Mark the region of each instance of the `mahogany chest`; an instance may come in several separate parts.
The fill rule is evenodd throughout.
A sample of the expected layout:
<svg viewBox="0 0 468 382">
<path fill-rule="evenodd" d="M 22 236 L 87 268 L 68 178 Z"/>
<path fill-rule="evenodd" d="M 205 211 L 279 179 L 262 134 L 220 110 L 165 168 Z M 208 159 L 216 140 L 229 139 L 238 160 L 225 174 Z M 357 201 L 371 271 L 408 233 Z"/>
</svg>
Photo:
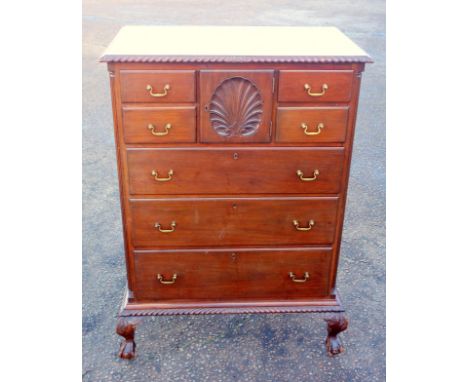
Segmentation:
<svg viewBox="0 0 468 382">
<path fill-rule="evenodd" d="M 138 317 L 185 314 L 310 312 L 324 314 L 328 331 L 326 344 L 329 354 L 339 354 L 343 348 L 337 335 L 349 325 L 335 287 L 361 75 L 370 57 L 337 29 L 330 27 L 132 27 L 122 28 L 101 58 L 107 64 L 110 75 L 127 271 L 128 288 L 119 316 L 116 332 L 124 338 L 120 351 L 121 358 L 133 358 L 135 350 L 134 333 Z"/>
</svg>

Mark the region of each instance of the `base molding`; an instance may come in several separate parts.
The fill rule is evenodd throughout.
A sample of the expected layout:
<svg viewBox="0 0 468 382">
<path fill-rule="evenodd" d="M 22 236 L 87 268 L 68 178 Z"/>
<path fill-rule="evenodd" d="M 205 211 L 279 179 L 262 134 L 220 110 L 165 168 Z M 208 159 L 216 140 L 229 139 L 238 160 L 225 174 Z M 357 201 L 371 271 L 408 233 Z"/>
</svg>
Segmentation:
<svg viewBox="0 0 468 382">
<path fill-rule="evenodd" d="M 302 313 L 334 313 L 345 312 L 342 308 L 337 307 L 335 308 L 331 307 L 309 306 L 303 305 L 305 306 L 289 306 L 249 307 L 235 307 L 231 308 L 225 307 L 211 307 L 191 308 L 147 309 L 124 309 L 119 313 L 119 317 L 159 316 L 176 315 L 199 315 L 222 314 L 249 314 Z"/>
<path fill-rule="evenodd" d="M 134 338 L 136 326 L 143 317 L 177 315 L 199 315 L 222 314 L 256 314 L 309 313 L 322 314 L 327 324 L 327 331 L 326 346 L 328 354 L 332 356 L 341 353 L 344 349 L 338 334 L 347 329 L 348 321 L 344 315 L 345 311 L 337 294 L 334 298 L 310 300 L 280 301 L 255 301 L 203 302 L 171 301 L 171 303 L 135 302 L 133 298 L 129 299 L 131 293 L 127 291 L 119 313 L 116 331 L 123 339 L 119 352 L 120 358 L 129 359 L 134 358 L 136 346 Z"/>
<path fill-rule="evenodd" d="M 268 314 L 299 313 L 336 313 L 345 312 L 338 295 L 334 298 L 307 300 L 289 300 L 267 301 L 262 300 L 254 301 L 240 301 L 206 302 L 202 301 L 196 302 L 178 301 L 158 303 L 152 302 L 144 303 L 131 301 L 128 297 L 130 292 L 126 292 L 118 317 L 125 317 L 159 316 L 176 315 L 200 315 L 223 314 Z"/>
</svg>

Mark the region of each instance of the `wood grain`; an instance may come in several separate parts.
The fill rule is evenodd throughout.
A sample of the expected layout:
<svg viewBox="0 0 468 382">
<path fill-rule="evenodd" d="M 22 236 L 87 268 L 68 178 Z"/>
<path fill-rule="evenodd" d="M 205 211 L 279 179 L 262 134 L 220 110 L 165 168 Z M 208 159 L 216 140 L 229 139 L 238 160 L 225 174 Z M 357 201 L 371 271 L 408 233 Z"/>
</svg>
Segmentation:
<svg viewBox="0 0 468 382">
<path fill-rule="evenodd" d="M 227 198 L 130 199 L 132 223 L 133 243 L 135 248 L 180 247 L 248 245 L 324 244 L 332 243 L 335 230 L 338 197 L 315 198 L 311 197 L 253 198 Z M 297 219 L 301 227 L 307 227 L 311 218 L 316 224 L 308 231 L 297 231 L 292 222 Z M 160 223 L 163 229 L 170 229 L 171 222 L 177 223 L 174 232 L 164 233 L 155 228 L 155 223 Z"/>
<path fill-rule="evenodd" d="M 124 106 L 122 109 L 123 114 L 124 136 L 125 142 L 130 144 L 135 143 L 157 144 L 162 143 L 192 143 L 196 141 L 196 106 L 169 106 L 142 107 L 131 105 L 133 106 Z M 168 123 L 171 125 L 168 134 L 159 136 L 153 134 L 147 125 L 151 124 L 155 127 L 154 132 L 165 132 L 165 127 Z"/>
<path fill-rule="evenodd" d="M 145 299 L 162 301 L 174 299 L 217 300 L 225 299 L 228 295 L 230 299 L 275 298 L 297 299 L 312 297 L 325 297 L 327 293 L 327 277 L 331 254 L 331 249 L 312 249 L 292 249 L 279 251 L 259 250 L 252 251 L 220 252 L 214 253 L 207 250 L 203 252 L 157 252 L 135 253 L 135 263 L 137 275 L 136 288 L 134 292 L 136 300 Z M 290 271 L 301 277 L 308 271 L 309 279 L 303 283 L 294 283 L 289 276 Z M 174 284 L 164 285 L 157 280 L 157 274 L 162 274 L 166 279 L 170 279 L 174 273 L 178 275 Z"/>
<path fill-rule="evenodd" d="M 328 142 L 343 143 L 346 137 L 348 114 L 349 109 L 346 105 L 342 107 L 279 107 L 277 113 L 276 142 L 299 143 L 319 143 Z M 315 132 L 319 131 L 319 135 L 307 135 L 302 127 L 304 123 L 308 126 L 307 132 Z M 319 130 L 317 126 L 323 124 L 323 128 Z"/>
<path fill-rule="evenodd" d="M 122 70 L 120 74 L 122 103 L 141 102 L 164 103 L 177 102 L 195 102 L 195 72 L 191 70 Z M 166 96 L 160 97 L 153 97 L 147 89 L 147 85 L 151 85 L 153 93 L 163 93 L 163 90 L 166 85 L 170 86 Z"/>
<path fill-rule="evenodd" d="M 300 38 L 291 40 L 279 35 L 277 27 L 270 29 L 278 40 L 259 38 L 266 29 L 252 27 L 253 39 L 216 47 L 219 54 L 209 53 L 210 42 L 205 40 L 201 44 L 188 43 L 196 35 L 200 36 L 209 29 L 193 27 L 194 34 L 181 45 L 177 36 L 154 43 L 154 34 L 176 29 L 129 28 L 105 55 L 110 69 L 129 290 L 120 317 L 175 314 L 325 312 L 343 312 L 335 288 L 361 73 L 369 56 L 360 53 L 339 33 L 297 28 L 287 32 L 288 36 L 299 32 L 320 37 L 299 48 Z M 335 355 L 343 349 L 337 334 L 347 327 L 339 314 L 328 319 L 328 351 Z M 122 355 L 134 356 L 133 327 L 121 322 L 118 331 L 125 338 Z M 147 126 L 151 123 L 161 132 L 167 122 L 172 124 L 168 135 L 153 136 Z M 311 132 L 320 122 L 325 125 L 319 135 L 307 136 L 300 123 L 307 123 Z M 320 171 L 316 181 L 302 182 L 295 172 L 300 169 L 309 178 L 316 168 Z M 169 83 L 171 89 L 162 97 L 152 97 L 146 88 L 149 83 L 157 94 Z M 312 97 L 303 89 L 306 82 L 311 86 L 311 92 L 320 92 L 324 83 L 329 87 L 322 96 Z M 155 277 L 159 272 L 167 281 L 177 272 L 175 285 L 164 285 Z M 290 271 L 300 278 L 309 273 L 309 281 L 295 284 L 289 276 Z M 151 173 L 157 171 L 160 179 L 173 170 L 170 181 L 158 182 Z M 304 229 L 314 220 L 311 230 L 299 232 L 293 224 L 294 219 Z M 215 29 L 231 41 L 233 29 Z M 226 113 L 222 124 L 212 118 L 215 112 Z M 143 31 L 149 32 L 146 39 L 124 43 L 137 35 L 144 35 Z M 174 232 L 162 232 L 154 226 L 157 221 L 163 229 L 169 229 L 175 220 Z M 336 37 L 325 44 L 327 35 Z M 254 47 L 253 41 L 267 41 Z M 334 53 L 329 56 L 323 53 L 327 50 Z"/>
<path fill-rule="evenodd" d="M 279 80 L 278 101 L 283 102 L 346 102 L 350 100 L 353 80 L 353 71 L 302 70 L 282 70 L 279 74 Z M 328 85 L 328 90 L 326 90 L 324 95 L 312 97 L 307 92 L 304 87 L 305 84 L 309 84 L 313 93 L 320 93 L 324 84 Z"/>
<path fill-rule="evenodd" d="M 244 194 L 257 193 L 261 194 L 336 193 L 340 192 L 344 150 L 340 148 L 274 148 L 268 149 L 235 147 L 231 148 L 195 149 L 191 148 L 166 149 L 162 148 L 148 149 L 127 149 L 130 193 L 134 195 L 143 194 L 164 194 L 168 195 L 187 194 Z M 156 182 L 151 174 L 154 169 L 164 177 L 173 169 L 172 180 L 165 182 Z M 316 181 L 301 181 L 297 175 L 297 170 L 301 170 L 306 177 L 311 177 L 315 169 L 320 170 Z"/>
</svg>

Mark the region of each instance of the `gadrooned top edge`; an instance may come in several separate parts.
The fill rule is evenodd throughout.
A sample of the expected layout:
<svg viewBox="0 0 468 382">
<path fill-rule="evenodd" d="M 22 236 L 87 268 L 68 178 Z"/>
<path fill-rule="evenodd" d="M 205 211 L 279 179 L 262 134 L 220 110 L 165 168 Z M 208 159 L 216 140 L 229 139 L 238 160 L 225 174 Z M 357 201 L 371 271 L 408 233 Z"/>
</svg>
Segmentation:
<svg viewBox="0 0 468 382">
<path fill-rule="evenodd" d="M 104 54 L 99 61 L 104 62 L 137 63 L 371 63 L 374 61 L 368 56 L 181 56 L 127 55 L 112 55 Z"/>
</svg>

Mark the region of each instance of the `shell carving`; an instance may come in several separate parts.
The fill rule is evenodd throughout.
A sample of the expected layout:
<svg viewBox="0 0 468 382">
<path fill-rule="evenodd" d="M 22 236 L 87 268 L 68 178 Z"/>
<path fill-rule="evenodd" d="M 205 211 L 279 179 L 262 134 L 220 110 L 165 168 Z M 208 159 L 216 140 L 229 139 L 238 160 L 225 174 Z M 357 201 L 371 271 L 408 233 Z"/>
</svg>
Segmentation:
<svg viewBox="0 0 468 382">
<path fill-rule="evenodd" d="M 262 109 L 263 101 L 260 93 L 256 86 L 249 80 L 239 77 L 235 77 L 224 80 L 217 88 L 211 99 L 209 106 L 210 119 L 212 127 L 218 134 L 225 137 L 240 136 L 249 136 L 255 134 L 258 129 L 262 119 L 263 110 Z"/>
</svg>

